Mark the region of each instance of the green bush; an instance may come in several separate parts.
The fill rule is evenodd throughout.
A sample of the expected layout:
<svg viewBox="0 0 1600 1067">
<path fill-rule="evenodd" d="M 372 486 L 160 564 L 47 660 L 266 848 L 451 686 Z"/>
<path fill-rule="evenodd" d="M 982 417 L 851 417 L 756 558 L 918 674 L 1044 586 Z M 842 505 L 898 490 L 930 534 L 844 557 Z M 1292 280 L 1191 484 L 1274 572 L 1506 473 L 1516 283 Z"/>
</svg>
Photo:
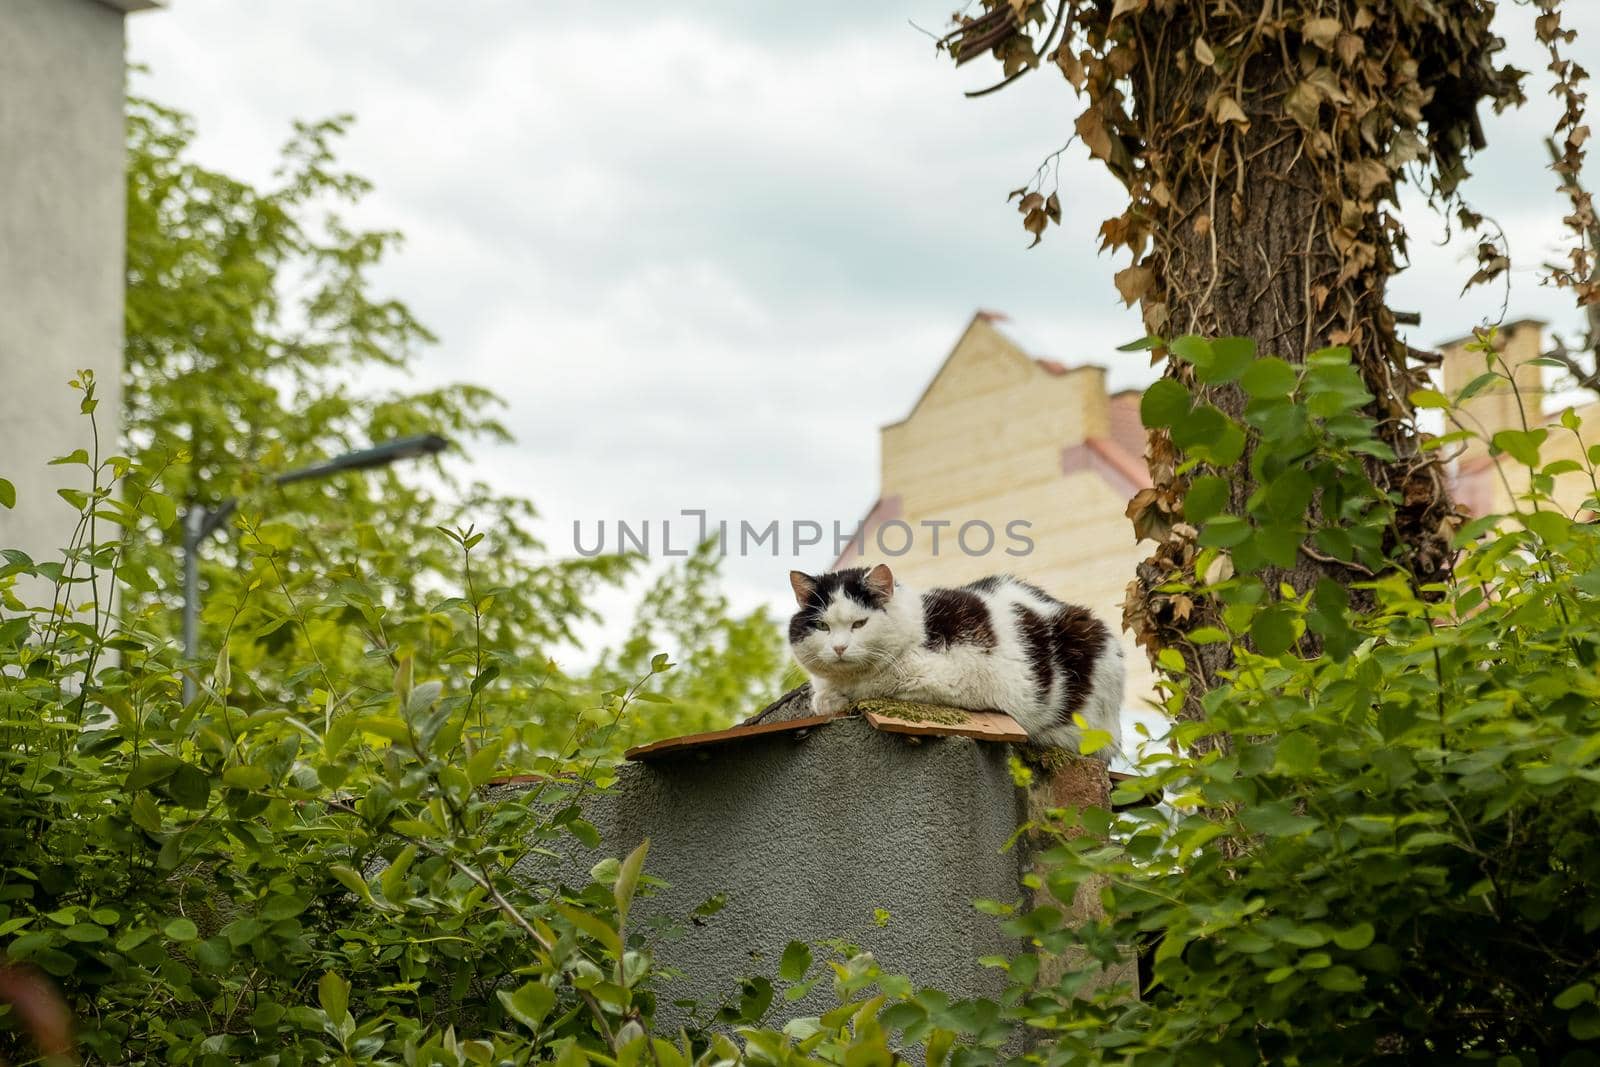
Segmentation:
<svg viewBox="0 0 1600 1067">
<path fill-rule="evenodd" d="M 1460 529 L 1454 581 L 1419 590 L 1391 563 L 1394 502 L 1375 491 L 1362 459 L 1387 452 L 1368 413 L 1371 399 L 1340 348 L 1312 354 L 1304 368 L 1256 357 L 1246 340 L 1173 342 L 1197 383 L 1240 382 L 1250 401 L 1236 422 L 1173 379 L 1157 382 L 1143 398 L 1146 423 L 1171 433 L 1191 478 L 1185 508 L 1197 579 L 1162 591 L 1216 607 L 1188 640 L 1232 643 L 1236 665 L 1205 695 L 1206 721 L 1177 723 L 1172 736 L 1181 752 L 1145 755 L 1145 780 L 1125 785 L 1116 801 L 1163 789 L 1170 808 L 1065 813 L 1043 883 L 1062 901 L 1090 891 L 1104 904 L 1104 918 L 1070 930 L 1052 905 L 1010 920 L 1044 955 L 1076 946 L 1107 967 L 1144 944 L 1151 984 L 1142 1003 L 1126 1000 L 1127 988 L 1093 988 L 1100 966 L 1047 985 L 1036 980 L 1037 957 L 1013 960 L 1009 1014 L 1044 1036 L 1047 1062 L 1140 1064 L 1597 1063 L 1600 1036 L 1600 530 L 1555 507 L 1555 479 L 1567 474 L 1595 486 L 1600 447 L 1547 463 L 1538 454 L 1550 433 L 1579 434 L 1578 415 L 1493 438 L 1496 461 L 1529 467 L 1531 487 L 1508 517 L 1483 517 Z M 1297 591 L 1277 579 L 1306 544 L 1342 563 L 1350 578 Z M 1234 508 L 1225 473 L 1245 452 L 1258 490 Z M 1470 393 L 1506 378 L 1506 369 L 1485 344 L 1486 372 Z M 1429 391 L 1415 398 L 1454 417 L 1458 400 Z M 1477 436 L 1463 428 L 1431 442 L 1437 448 Z M 1178 678 L 1183 661 L 1167 650 L 1162 663 Z M 1373 606 L 1353 613 L 1352 596 Z"/>
<path fill-rule="evenodd" d="M 224 592 L 239 613 L 257 596 L 275 595 L 296 633 L 289 686 L 253 677 L 225 640 L 209 665 L 184 664 L 142 611 L 112 612 L 107 595 L 153 502 L 146 478 L 122 456 L 67 456 L 87 484 L 66 493 L 82 510 L 74 542 L 60 563 L 0 551 L 0 944 L 5 958 L 49 973 L 65 992 L 85 1055 L 104 1063 L 430 1064 L 559 1062 L 566 1065 L 705 1064 L 744 1057 L 760 1062 L 805 1063 L 829 1048 L 889 1061 L 879 1009 L 912 998 L 904 980 L 883 980 L 871 958 L 847 953 L 831 962 L 842 1009 L 825 1018 L 792 1020 L 786 1032 L 762 1025 L 776 1012 L 772 981 L 756 976 L 716 1016 L 738 1039 L 706 1033 L 654 1036 L 655 944 L 669 932 L 628 921 L 635 895 L 648 890 L 647 843 L 627 857 L 602 861 L 580 887 L 537 873 L 569 837 L 592 849 L 601 843 L 581 814 L 584 793 L 607 787 L 628 713 L 648 695 L 658 709 L 667 656 L 654 654 L 635 683 L 610 690 L 565 719 L 525 723 L 483 713 L 485 669 L 475 653 L 484 600 L 440 590 L 430 611 L 447 621 L 424 655 L 382 642 L 384 613 L 358 578 L 303 585 L 326 599 L 292 595 L 280 575 L 288 535 L 242 514 L 238 520 L 239 585 Z M 325 645 L 362 647 L 367 661 L 352 679 L 316 654 Z M 0 1057 L 19 1059 L 24 1049 L 15 1012 L 0 1005 Z M 459 555 L 465 584 L 482 534 L 438 531 Z M 811 968 L 810 951 L 795 945 L 782 967 L 795 980 Z M 200 695 L 182 703 L 183 672 L 199 674 Z M 509 775 L 533 775 L 528 789 L 493 788 Z M 78 382 L 92 418 L 95 382 L 87 373 Z M 43 589 L 49 602 L 30 605 L 18 591 Z"/>
</svg>

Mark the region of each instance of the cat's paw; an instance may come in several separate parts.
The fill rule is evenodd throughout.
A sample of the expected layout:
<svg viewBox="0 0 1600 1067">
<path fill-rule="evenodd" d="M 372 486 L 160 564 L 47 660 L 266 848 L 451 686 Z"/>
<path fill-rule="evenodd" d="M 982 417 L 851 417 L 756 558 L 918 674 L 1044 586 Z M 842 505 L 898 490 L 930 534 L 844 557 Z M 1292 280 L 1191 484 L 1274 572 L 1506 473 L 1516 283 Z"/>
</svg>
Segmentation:
<svg viewBox="0 0 1600 1067">
<path fill-rule="evenodd" d="M 812 695 L 812 706 L 814 714 L 821 715 L 841 715 L 848 711 L 852 702 L 847 695 L 836 690 L 814 689 Z"/>
</svg>

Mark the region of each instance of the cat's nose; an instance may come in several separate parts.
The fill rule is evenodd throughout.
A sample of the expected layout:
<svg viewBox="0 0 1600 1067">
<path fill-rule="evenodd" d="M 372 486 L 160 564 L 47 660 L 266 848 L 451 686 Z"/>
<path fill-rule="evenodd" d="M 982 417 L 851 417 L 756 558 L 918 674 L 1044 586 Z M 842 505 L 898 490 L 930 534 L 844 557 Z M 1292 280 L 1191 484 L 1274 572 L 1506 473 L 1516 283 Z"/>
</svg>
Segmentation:
<svg viewBox="0 0 1600 1067">
<path fill-rule="evenodd" d="M 841 659 L 847 647 L 847 646 L 843 644 L 833 644 L 833 649 Z"/>
</svg>

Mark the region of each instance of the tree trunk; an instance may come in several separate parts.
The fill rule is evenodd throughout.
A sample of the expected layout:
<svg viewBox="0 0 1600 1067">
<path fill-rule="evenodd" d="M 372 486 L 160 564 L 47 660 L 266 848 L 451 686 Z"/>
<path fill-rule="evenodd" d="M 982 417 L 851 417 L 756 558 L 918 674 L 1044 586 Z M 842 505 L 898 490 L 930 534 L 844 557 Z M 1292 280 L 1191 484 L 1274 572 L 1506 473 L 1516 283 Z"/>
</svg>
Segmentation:
<svg viewBox="0 0 1600 1067">
<path fill-rule="evenodd" d="M 1376 483 L 1397 493 L 1400 505 L 1394 548 L 1419 585 L 1440 580 L 1450 565 L 1449 539 L 1459 522 L 1436 456 L 1421 450 L 1408 397 L 1427 385 L 1425 365 L 1396 337 L 1394 316 L 1385 304 L 1385 282 L 1394 271 L 1398 224 L 1381 205 L 1393 182 L 1388 138 L 1373 145 L 1332 106 L 1305 98 L 1305 74 L 1323 55 L 1315 44 L 1260 48 L 1234 69 L 1198 61 L 1196 43 L 1220 30 L 1191 4 L 1177 14 L 1145 17 L 1138 25 L 1132 120 L 1160 215 L 1150 231 L 1149 288 L 1142 296 L 1147 329 L 1156 336 L 1250 337 L 1259 352 L 1299 364 L 1319 348 L 1346 345 L 1375 400 L 1369 409 L 1399 461 L 1371 464 Z M 1153 433 L 1148 454 L 1155 490 L 1142 503 L 1163 509 L 1171 521 L 1155 525 L 1166 533 L 1129 588 L 1125 619 L 1152 655 L 1171 647 L 1183 654 L 1190 685 L 1181 716 L 1199 718 L 1201 697 L 1232 658 L 1226 642 L 1194 646 L 1185 635 L 1196 626 L 1215 622 L 1213 606 L 1155 591 L 1166 581 L 1193 577 L 1194 529 L 1180 520 L 1187 478 L 1174 474 L 1175 453 L 1165 431 Z M 1269 591 L 1284 583 L 1305 594 L 1323 577 L 1345 584 L 1370 574 L 1364 568 L 1330 559 L 1306 544 L 1296 565 L 1261 575 Z M 1166 371 L 1232 418 L 1240 417 L 1247 399 L 1238 385 L 1201 386 L 1174 360 Z M 1233 511 L 1242 515 L 1252 484 L 1249 450 L 1230 472 Z M 1301 647 L 1316 652 L 1314 634 Z"/>
</svg>

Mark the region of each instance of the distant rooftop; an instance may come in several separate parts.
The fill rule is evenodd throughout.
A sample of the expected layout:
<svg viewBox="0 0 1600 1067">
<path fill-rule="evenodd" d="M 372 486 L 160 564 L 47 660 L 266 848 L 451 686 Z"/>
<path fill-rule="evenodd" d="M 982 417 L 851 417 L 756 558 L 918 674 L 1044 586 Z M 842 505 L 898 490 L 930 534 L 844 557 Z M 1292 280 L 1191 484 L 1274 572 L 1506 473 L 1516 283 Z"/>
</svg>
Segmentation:
<svg viewBox="0 0 1600 1067">
<path fill-rule="evenodd" d="M 1544 320 L 1533 318 L 1522 318 L 1498 324 L 1499 334 L 1503 337 L 1519 330 L 1524 327 L 1531 327 L 1542 330 L 1549 324 Z M 1476 333 L 1436 342 L 1435 347 L 1440 349 L 1456 347 L 1476 340 Z"/>
</svg>

